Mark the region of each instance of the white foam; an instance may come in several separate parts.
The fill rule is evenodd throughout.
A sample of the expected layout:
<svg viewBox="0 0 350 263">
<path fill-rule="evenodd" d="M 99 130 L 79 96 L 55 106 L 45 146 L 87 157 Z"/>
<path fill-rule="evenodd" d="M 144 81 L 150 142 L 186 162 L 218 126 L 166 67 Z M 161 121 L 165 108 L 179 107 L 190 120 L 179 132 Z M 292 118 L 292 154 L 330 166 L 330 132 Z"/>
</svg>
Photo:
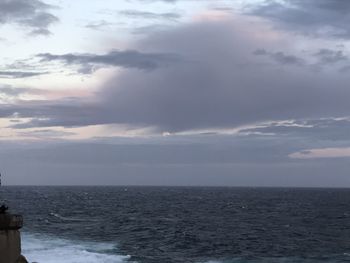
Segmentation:
<svg viewBox="0 0 350 263">
<path fill-rule="evenodd" d="M 119 263 L 126 262 L 129 256 L 115 255 L 115 246 L 109 243 L 85 242 L 79 241 L 79 242 L 46 236 L 40 235 L 35 235 L 27 233 L 22 233 L 22 254 L 26 257 L 29 262 L 48 263 Z"/>
</svg>

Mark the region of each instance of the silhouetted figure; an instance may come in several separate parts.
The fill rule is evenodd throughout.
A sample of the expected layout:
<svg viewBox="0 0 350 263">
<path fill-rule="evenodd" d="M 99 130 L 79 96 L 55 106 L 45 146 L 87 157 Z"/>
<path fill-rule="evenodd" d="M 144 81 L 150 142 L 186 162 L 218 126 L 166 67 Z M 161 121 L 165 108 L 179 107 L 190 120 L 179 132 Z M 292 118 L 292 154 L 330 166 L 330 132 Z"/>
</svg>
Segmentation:
<svg viewBox="0 0 350 263">
<path fill-rule="evenodd" d="M 0 214 L 5 214 L 8 209 L 8 206 L 7 206 L 3 204 L 0 206 Z"/>
</svg>

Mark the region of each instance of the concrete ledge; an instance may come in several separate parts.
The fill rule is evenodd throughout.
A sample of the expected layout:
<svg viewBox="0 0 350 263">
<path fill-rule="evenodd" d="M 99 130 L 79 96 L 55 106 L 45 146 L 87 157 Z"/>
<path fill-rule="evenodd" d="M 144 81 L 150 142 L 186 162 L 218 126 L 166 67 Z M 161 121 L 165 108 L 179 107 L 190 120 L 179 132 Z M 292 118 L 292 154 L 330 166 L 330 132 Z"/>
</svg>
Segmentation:
<svg viewBox="0 0 350 263">
<path fill-rule="evenodd" d="M 0 214 L 0 230 L 17 230 L 23 227 L 23 217 L 20 215 L 15 215 L 4 213 L 6 214 Z"/>
</svg>

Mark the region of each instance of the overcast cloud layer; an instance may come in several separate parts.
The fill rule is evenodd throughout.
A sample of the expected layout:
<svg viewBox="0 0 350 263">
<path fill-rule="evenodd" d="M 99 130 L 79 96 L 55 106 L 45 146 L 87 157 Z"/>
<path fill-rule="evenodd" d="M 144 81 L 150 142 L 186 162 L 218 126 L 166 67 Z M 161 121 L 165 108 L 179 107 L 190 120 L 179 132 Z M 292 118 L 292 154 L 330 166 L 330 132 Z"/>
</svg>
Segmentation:
<svg viewBox="0 0 350 263">
<path fill-rule="evenodd" d="M 223 185 L 350 186 L 347 163 L 350 155 L 350 90 L 349 18 L 350 4 L 342 0 L 245 1 L 241 4 L 230 1 L 123 0 L 119 6 L 106 2 L 107 7 L 91 2 L 85 4 L 85 9 L 78 12 L 80 2 L 0 0 L 0 29 L 12 31 L 0 44 L 11 43 L 4 48 L 8 51 L 0 68 L 0 108 L 2 149 L 0 153 L 2 165 L 14 175 L 10 183 L 18 183 L 24 170 L 35 183 L 75 184 L 85 180 L 88 184 L 132 184 Z M 27 46 L 17 39 L 18 28 L 28 38 Z M 56 177 L 61 168 L 66 175 L 61 180 Z M 102 176 L 94 181 L 93 177 L 96 172 Z M 18 167 L 11 167 L 17 162 L 22 164 Z"/>
</svg>

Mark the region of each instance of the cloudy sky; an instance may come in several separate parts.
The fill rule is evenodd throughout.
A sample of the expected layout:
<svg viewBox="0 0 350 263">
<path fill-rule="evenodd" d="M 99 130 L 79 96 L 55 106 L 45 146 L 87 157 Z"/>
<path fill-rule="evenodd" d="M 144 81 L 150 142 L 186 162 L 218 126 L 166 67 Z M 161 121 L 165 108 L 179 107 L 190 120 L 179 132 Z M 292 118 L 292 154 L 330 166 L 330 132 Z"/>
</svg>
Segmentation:
<svg viewBox="0 0 350 263">
<path fill-rule="evenodd" d="M 350 187 L 350 1 L 338 0 L 128 0 L 0 0 L 0 165 L 5 184 L 38 185 L 185 185 L 343 187 Z"/>
</svg>

